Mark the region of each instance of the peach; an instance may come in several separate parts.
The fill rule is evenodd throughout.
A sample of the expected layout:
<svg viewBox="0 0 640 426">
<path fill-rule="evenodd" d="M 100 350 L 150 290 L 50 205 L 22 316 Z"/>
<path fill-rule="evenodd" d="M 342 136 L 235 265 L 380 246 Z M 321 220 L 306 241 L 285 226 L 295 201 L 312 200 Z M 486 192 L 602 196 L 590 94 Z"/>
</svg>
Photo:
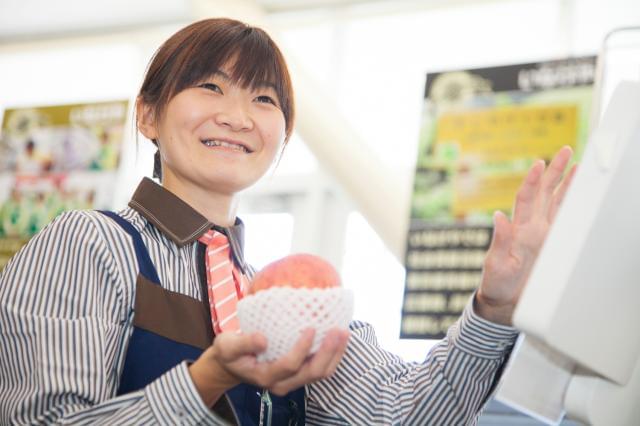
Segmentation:
<svg viewBox="0 0 640 426">
<path fill-rule="evenodd" d="M 340 277 L 338 273 L 332 265 L 321 257 L 315 255 L 302 253 L 290 255 L 269 264 L 257 273 L 253 280 L 249 292 L 250 295 L 259 291 L 274 287 L 315 288 L 327 288 L 340 286 Z"/>
</svg>

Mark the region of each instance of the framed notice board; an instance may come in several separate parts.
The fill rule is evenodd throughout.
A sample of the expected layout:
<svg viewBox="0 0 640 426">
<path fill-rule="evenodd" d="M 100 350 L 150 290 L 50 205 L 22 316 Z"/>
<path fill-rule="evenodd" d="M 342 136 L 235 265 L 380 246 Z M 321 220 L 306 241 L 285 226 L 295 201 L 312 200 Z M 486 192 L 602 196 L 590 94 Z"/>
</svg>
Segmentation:
<svg viewBox="0 0 640 426">
<path fill-rule="evenodd" d="M 560 147 L 570 144 L 575 150 L 574 162 L 580 157 L 587 138 L 595 70 L 595 56 L 543 62 L 427 74 L 423 115 L 413 189 L 405 260 L 406 276 L 401 329 L 401 338 L 442 338 L 451 324 L 455 322 L 480 282 L 483 259 L 491 240 L 493 212 L 498 209 L 510 214 L 516 191 L 534 160 L 551 158 Z"/>
</svg>

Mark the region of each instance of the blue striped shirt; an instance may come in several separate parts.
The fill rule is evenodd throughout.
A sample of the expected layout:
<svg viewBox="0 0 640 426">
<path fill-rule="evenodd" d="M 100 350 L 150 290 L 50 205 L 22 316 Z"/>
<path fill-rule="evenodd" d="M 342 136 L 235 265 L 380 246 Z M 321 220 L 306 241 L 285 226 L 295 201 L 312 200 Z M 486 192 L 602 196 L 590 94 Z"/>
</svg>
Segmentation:
<svg viewBox="0 0 640 426">
<path fill-rule="evenodd" d="M 95 211 L 75 211 L 62 214 L 30 241 L 7 265 L 0 276 L 0 424 L 226 424 L 223 420 L 202 402 L 190 377 L 186 362 L 175 367 L 141 390 L 116 397 L 128 340 L 131 336 L 137 267 L 133 245 L 129 236 L 112 220 Z M 356 320 L 350 325 L 352 335 L 344 358 L 333 377 L 306 386 L 308 425 L 377 425 L 398 424 L 461 425 L 474 423 L 515 340 L 515 329 L 490 323 L 475 315 L 470 301 L 459 321 L 450 328 L 446 337 L 427 354 L 423 363 L 408 363 L 378 346 L 373 328 Z M 186 204 L 163 206 L 171 212 L 134 198 L 130 206 L 119 213 L 140 231 L 164 288 L 199 300 L 203 297 L 196 265 L 204 260 L 197 257 L 197 237 L 208 228 L 184 229 L 162 222 L 176 211 L 184 211 Z M 189 234 L 189 238 L 180 240 L 180 234 Z"/>
</svg>

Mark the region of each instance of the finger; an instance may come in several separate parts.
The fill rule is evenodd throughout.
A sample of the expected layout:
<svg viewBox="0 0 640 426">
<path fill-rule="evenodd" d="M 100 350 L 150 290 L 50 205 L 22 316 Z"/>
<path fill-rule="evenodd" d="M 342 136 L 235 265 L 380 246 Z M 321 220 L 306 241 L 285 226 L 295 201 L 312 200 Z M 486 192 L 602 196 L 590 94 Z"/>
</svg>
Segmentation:
<svg viewBox="0 0 640 426">
<path fill-rule="evenodd" d="M 315 333 L 315 329 L 307 329 L 302 331 L 300 337 L 292 349 L 284 356 L 277 361 L 277 363 L 287 364 L 295 370 L 299 369 L 308 356 L 314 341 Z"/>
<path fill-rule="evenodd" d="M 504 213 L 500 211 L 495 211 L 493 219 L 494 227 L 492 240 L 485 259 L 485 270 L 492 270 L 496 263 L 499 263 L 509 256 L 512 236 L 512 228 L 509 220 Z"/>
<path fill-rule="evenodd" d="M 568 146 L 564 146 L 555 156 L 549 165 L 541 180 L 538 205 L 542 212 L 547 212 L 552 203 L 553 196 L 564 175 L 566 167 L 572 155 L 572 149 Z"/>
<path fill-rule="evenodd" d="M 291 376 L 279 381 L 270 388 L 271 392 L 277 395 L 283 395 L 294 389 L 298 388 L 304 385 L 325 377 L 330 368 L 332 362 L 337 351 L 342 343 L 343 339 L 339 330 L 331 330 L 326 335 L 318 351 L 301 366 L 295 375 Z"/>
<path fill-rule="evenodd" d="M 316 380 L 327 377 L 336 353 L 340 350 L 344 340 L 342 336 L 343 332 L 338 329 L 333 329 L 328 331 L 319 350 L 310 360 L 308 364 L 309 375 L 308 380 Z"/>
<path fill-rule="evenodd" d="M 340 362 L 346 351 L 348 344 L 350 336 L 350 332 L 347 330 L 343 330 L 339 335 L 338 346 L 337 346 L 332 359 L 326 372 L 324 377 L 329 377 L 334 374 Z"/>
<path fill-rule="evenodd" d="M 243 356 L 250 355 L 254 355 L 263 352 L 267 347 L 267 340 L 261 333 L 241 334 L 229 332 L 230 333 L 222 333 L 217 336 L 214 341 L 214 347 L 216 347 L 217 358 L 224 362 L 228 362 L 233 361 Z"/>
<path fill-rule="evenodd" d="M 554 195 L 551 207 L 550 207 L 548 219 L 550 224 L 552 222 L 566 194 L 566 193 L 572 182 L 578 165 L 574 165 L 563 180 L 561 184 L 558 189 Z"/>
<path fill-rule="evenodd" d="M 307 329 L 302 332 L 300 337 L 292 349 L 286 354 L 280 358 L 272 362 L 262 364 L 260 373 L 264 376 L 266 383 L 274 383 L 294 375 L 298 373 L 308 356 L 312 346 L 315 334 L 315 329 Z"/>
<path fill-rule="evenodd" d="M 533 165 L 524 180 L 517 193 L 514 207 L 513 220 L 514 224 L 521 224 L 526 222 L 532 217 L 535 205 L 535 200 L 540 184 L 542 174 L 545 166 L 543 160 L 537 160 Z"/>
</svg>

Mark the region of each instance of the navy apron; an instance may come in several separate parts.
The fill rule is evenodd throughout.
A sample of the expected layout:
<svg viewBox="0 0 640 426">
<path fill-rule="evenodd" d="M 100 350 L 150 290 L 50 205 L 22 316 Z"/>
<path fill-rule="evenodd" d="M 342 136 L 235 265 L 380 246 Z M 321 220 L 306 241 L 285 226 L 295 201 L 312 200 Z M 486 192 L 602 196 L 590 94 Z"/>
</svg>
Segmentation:
<svg viewBox="0 0 640 426">
<path fill-rule="evenodd" d="M 120 395 L 141 389 L 184 360 L 196 360 L 205 349 L 192 345 L 179 342 L 135 325 L 134 329 L 127 348 L 124 365 L 117 394 Z M 247 384 L 241 384 L 225 392 L 234 415 L 241 426 L 273 425 L 302 426 L 305 422 L 305 397 L 304 388 L 299 388 L 282 397 L 272 395 L 255 386 Z M 99 212 L 111 218 L 117 223 L 132 237 L 140 275 L 147 281 L 157 285 L 155 291 L 162 289 L 158 275 L 139 232 L 125 219 L 110 211 Z M 173 315 L 162 320 L 180 322 L 186 319 Z M 134 315 L 140 315 L 138 303 L 134 307 Z M 206 325 L 210 327 L 210 322 Z"/>
</svg>

